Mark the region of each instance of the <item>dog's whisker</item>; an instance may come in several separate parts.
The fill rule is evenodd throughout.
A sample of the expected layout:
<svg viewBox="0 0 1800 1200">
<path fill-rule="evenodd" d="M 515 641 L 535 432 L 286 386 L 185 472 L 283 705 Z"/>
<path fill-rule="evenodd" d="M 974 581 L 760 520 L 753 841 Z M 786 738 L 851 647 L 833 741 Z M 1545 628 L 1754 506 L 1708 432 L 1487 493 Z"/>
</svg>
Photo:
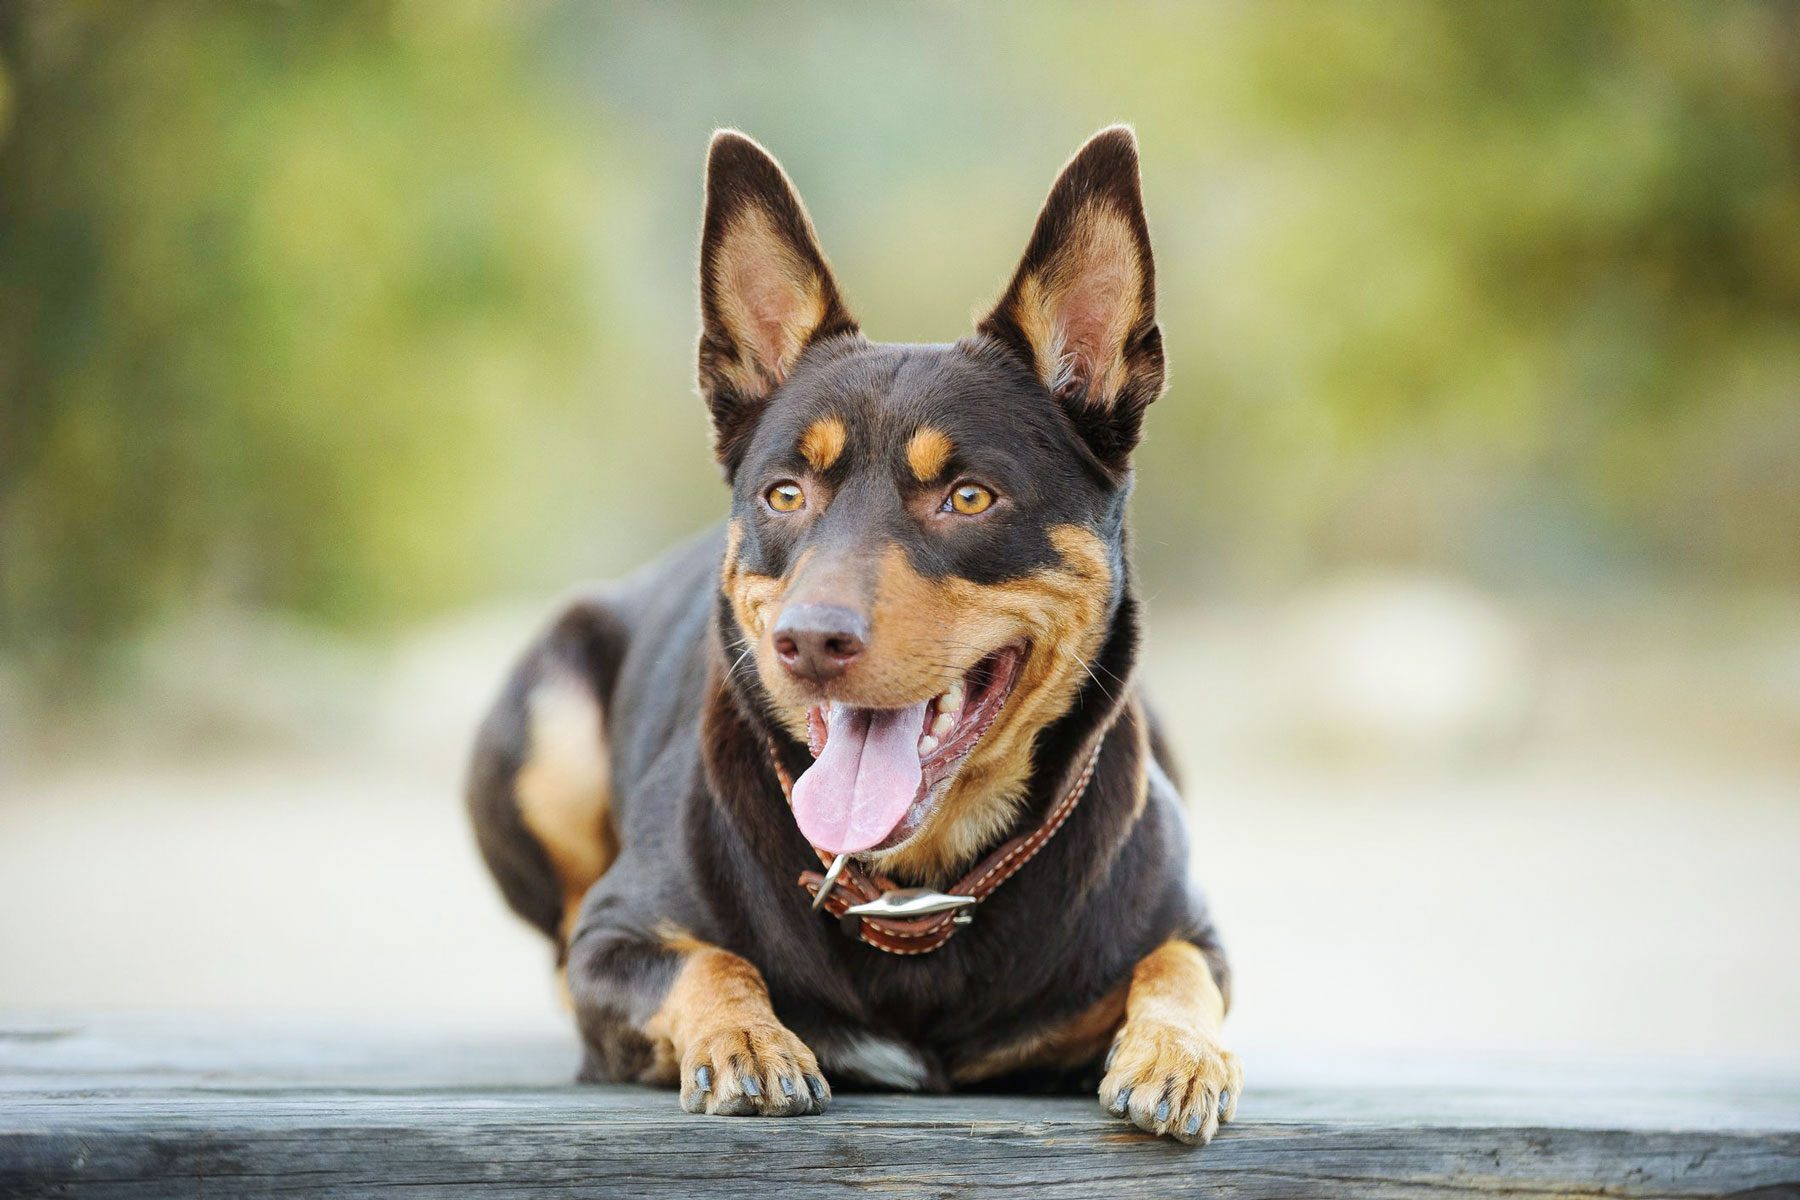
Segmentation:
<svg viewBox="0 0 1800 1200">
<path fill-rule="evenodd" d="M 1111 701 L 1117 698 L 1113 694 L 1095 673 L 1088 661 L 1078 653 L 1072 650 L 1064 649 L 1063 653 L 1072 658 L 1079 664 L 1107 700 Z"/>
<path fill-rule="evenodd" d="M 739 669 L 755 650 L 755 644 L 747 644 L 744 649 L 728 667 L 725 673 L 726 679 L 729 680 L 735 677 Z"/>
</svg>

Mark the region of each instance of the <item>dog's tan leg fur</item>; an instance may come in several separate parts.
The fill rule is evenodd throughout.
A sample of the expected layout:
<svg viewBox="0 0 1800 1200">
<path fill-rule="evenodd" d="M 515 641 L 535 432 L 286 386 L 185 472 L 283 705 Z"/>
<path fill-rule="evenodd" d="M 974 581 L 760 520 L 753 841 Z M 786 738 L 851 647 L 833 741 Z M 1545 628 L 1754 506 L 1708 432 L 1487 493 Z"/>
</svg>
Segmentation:
<svg viewBox="0 0 1800 1200">
<path fill-rule="evenodd" d="M 773 1011 L 765 983 L 758 969 L 742 957 L 683 934 L 670 934 L 663 942 L 680 955 L 680 965 L 665 998 L 645 1027 L 657 1058 L 679 1064 L 682 1107 L 689 1113 L 796 1115 L 823 1110 L 831 1095 L 813 1052 L 780 1022 Z"/>
<path fill-rule="evenodd" d="M 1126 1000 L 1125 1021 L 1114 1044 L 1099 1094 L 1104 1107 L 1146 1131 L 1204 1145 L 1234 1113 L 1241 1084 L 1241 1070 L 1235 1055 L 1223 1049 L 1220 1040 L 1226 1002 L 1203 955 L 1191 942 L 1172 939 L 1141 960 L 1135 968 Z"/>
<path fill-rule="evenodd" d="M 610 813 L 609 767 L 600 705 L 585 683 L 566 675 L 550 674 L 535 687 L 528 699 L 529 731 L 528 756 L 516 776 L 515 795 L 521 820 L 542 847 L 557 878 L 563 898 L 559 938 L 565 945 L 585 894 L 617 857 L 618 844 Z"/>
</svg>

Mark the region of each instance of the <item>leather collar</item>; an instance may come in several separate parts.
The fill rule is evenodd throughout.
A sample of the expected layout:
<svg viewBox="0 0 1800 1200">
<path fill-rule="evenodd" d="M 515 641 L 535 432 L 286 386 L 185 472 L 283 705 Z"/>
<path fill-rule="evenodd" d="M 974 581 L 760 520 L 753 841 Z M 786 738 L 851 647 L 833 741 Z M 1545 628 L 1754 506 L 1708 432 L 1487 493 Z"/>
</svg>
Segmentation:
<svg viewBox="0 0 1800 1200">
<path fill-rule="evenodd" d="M 1117 714 L 1098 732 L 1073 783 L 1033 830 L 1010 839 L 991 852 L 950 889 L 951 895 L 970 898 L 967 907 L 910 918 L 849 914 L 847 910 L 899 890 L 897 883 L 880 874 L 869 872 L 850 860 L 822 903 L 846 934 L 885 952 L 898 955 L 918 955 L 938 950 L 963 926 L 972 922 L 975 908 L 1035 856 L 1071 816 L 1090 784 L 1105 738 L 1117 720 Z M 790 806 L 793 781 L 771 740 L 770 753 L 778 779 Z M 825 873 L 807 870 L 796 881 L 814 898 L 825 885 Z M 828 867 L 836 856 L 813 847 L 822 864 Z"/>
</svg>

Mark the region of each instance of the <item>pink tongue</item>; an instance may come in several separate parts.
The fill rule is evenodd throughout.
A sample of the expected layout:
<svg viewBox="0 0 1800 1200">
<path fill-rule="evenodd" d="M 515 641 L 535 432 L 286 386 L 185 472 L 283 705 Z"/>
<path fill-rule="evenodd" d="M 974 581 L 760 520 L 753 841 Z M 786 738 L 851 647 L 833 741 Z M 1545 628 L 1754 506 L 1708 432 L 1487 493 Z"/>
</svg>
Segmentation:
<svg viewBox="0 0 1800 1200">
<path fill-rule="evenodd" d="M 866 849 L 883 841 L 904 818 L 916 796 L 923 774 L 918 748 L 927 701 L 900 710 L 858 709 L 836 704 L 827 707 L 827 740 L 823 751 L 792 787 L 792 808 L 801 831 L 815 847 L 833 853 L 848 853 Z"/>
</svg>

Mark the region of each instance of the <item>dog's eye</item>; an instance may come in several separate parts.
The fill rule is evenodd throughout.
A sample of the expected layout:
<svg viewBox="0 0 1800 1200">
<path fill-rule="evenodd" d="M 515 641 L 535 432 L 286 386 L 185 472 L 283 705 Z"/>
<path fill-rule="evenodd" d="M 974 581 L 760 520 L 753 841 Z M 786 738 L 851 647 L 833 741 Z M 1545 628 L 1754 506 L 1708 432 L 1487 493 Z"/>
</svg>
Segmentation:
<svg viewBox="0 0 1800 1200">
<path fill-rule="evenodd" d="M 995 498 L 990 490 L 980 485 L 971 483 L 964 483 L 957 486 L 950 495 L 945 504 L 945 511 L 952 511 L 964 515 L 978 515 L 991 507 Z"/>
<path fill-rule="evenodd" d="M 773 486 L 765 494 L 765 501 L 771 509 L 779 513 L 789 513 L 797 511 L 805 505 L 805 493 L 796 483 L 784 482 Z"/>
</svg>

